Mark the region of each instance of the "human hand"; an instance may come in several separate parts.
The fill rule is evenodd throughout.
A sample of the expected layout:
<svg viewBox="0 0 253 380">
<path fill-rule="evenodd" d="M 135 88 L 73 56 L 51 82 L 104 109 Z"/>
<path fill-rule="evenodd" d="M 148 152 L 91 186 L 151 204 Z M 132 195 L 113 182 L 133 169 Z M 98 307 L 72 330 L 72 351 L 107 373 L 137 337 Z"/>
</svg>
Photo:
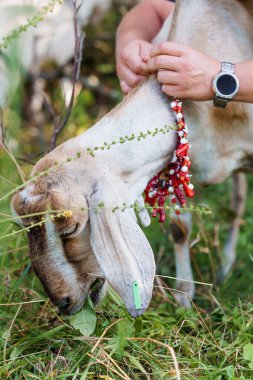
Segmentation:
<svg viewBox="0 0 253 380">
<path fill-rule="evenodd" d="M 125 94 L 129 93 L 139 82 L 143 80 L 148 73 L 147 70 L 146 65 L 150 57 L 150 52 L 153 46 L 152 44 L 143 40 L 133 40 L 124 46 L 116 55 L 116 62 L 117 60 L 116 68 L 117 74 L 119 78 L 122 91 Z"/>
<path fill-rule="evenodd" d="M 213 99 L 214 95 L 212 89 L 212 82 L 215 75 L 220 71 L 221 65 L 219 60 L 197 50 L 170 42 L 163 42 L 153 47 L 150 53 L 151 57 L 147 64 L 147 67 L 150 73 L 157 72 L 157 79 L 162 85 L 162 91 L 166 94 L 180 99 L 197 100 L 203 101 Z"/>
</svg>

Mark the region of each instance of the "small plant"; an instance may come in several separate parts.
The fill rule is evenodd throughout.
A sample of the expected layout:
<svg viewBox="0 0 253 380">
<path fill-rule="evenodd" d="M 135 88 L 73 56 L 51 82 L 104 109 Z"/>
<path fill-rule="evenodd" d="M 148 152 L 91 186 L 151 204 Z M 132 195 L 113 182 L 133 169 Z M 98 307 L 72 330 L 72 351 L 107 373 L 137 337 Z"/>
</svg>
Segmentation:
<svg viewBox="0 0 253 380">
<path fill-rule="evenodd" d="M 48 5 L 43 7 L 42 8 L 41 10 L 29 18 L 28 18 L 26 23 L 20 26 L 14 30 L 8 35 L 2 38 L 2 42 L 0 44 L 0 50 L 7 49 L 10 43 L 14 40 L 20 37 L 21 34 L 25 32 L 31 27 L 37 27 L 38 23 L 44 20 L 44 19 L 48 14 L 53 12 L 54 8 L 57 3 L 62 4 L 64 0 L 49 0 Z"/>
<path fill-rule="evenodd" d="M 172 130 L 176 130 L 176 128 L 173 124 L 172 126 L 165 126 L 161 128 L 156 128 L 153 130 L 149 130 L 145 133 L 141 132 L 137 135 L 136 136 L 133 132 L 131 135 L 120 136 L 118 140 L 114 140 L 110 142 L 105 142 L 100 146 L 96 146 L 92 148 L 88 147 L 86 150 L 90 156 L 95 157 L 95 152 L 100 150 L 102 151 L 106 150 L 110 150 L 111 148 L 112 147 L 118 144 L 123 144 L 134 140 L 139 141 L 148 137 L 154 137 L 160 133 L 165 134 L 171 131 Z"/>
</svg>

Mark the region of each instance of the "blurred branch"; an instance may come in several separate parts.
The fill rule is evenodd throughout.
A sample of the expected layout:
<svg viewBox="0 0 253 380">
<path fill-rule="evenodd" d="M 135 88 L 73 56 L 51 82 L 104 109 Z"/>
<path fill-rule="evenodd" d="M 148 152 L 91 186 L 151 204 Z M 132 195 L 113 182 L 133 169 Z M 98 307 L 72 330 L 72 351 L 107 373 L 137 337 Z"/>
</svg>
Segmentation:
<svg viewBox="0 0 253 380">
<path fill-rule="evenodd" d="M 19 165 L 16 160 L 14 156 L 6 143 L 4 127 L 3 118 L 3 110 L 4 109 L 0 108 L 0 144 L 15 165 L 18 171 L 23 183 L 26 181 L 26 178 L 24 173 Z"/>
<path fill-rule="evenodd" d="M 33 166 L 37 163 L 33 161 L 32 161 L 29 159 L 25 157 L 16 157 L 17 160 L 28 164 Z"/>
<path fill-rule="evenodd" d="M 121 91 L 109 88 L 101 83 L 95 84 L 91 83 L 89 77 L 84 76 L 80 76 L 79 81 L 86 89 L 91 90 L 97 95 L 99 95 L 114 101 L 118 99 L 122 96 L 121 93 Z"/>
<path fill-rule="evenodd" d="M 28 154 L 24 157 L 17 157 L 17 156 L 15 157 L 17 161 L 20 161 L 28 164 L 34 166 L 36 163 L 38 158 L 39 158 L 39 159 L 43 157 L 44 153 L 44 151 L 41 151 L 35 154 Z M 36 161 L 34 161 L 35 159 Z"/>
<path fill-rule="evenodd" d="M 78 24 L 77 15 L 81 5 L 77 6 L 77 0 L 72 0 L 73 7 L 74 11 L 73 19 L 74 27 L 75 42 L 74 57 L 74 61 L 72 81 L 73 85 L 72 90 L 70 101 L 62 120 L 59 121 L 58 118 L 55 118 L 55 124 L 54 129 L 51 140 L 51 145 L 49 151 L 53 150 L 56 145 L 57 138 L 62 131 L 66 125 L 69 119 L 73 107 L 75 90 L 75 86 L 80 74 L 80 67 L 82 59 L 82 52 L 84 36 L 84 33 L 81 31 L 79 36 L 78 29 Z"/>
<path fill-rule="evenodd" d="M 114 101 L 118 99 L 122 96 L 121 91 L 116 89 L 110 88 L 102 83 L 100 82 L 96 83 L 92 83 L 89 77 L 90 76 L 80 75 L 77 81 L 79 83 L 88 90 L 90 90 L 96 95 L 102 96 L 110 100 Z M 61 68 L 61 70 L 58 69 L 51 72 L 41 72 L 35 75 L 30 75 L 30 81 L 33 82 L 39 78 L 45 79 L 47 81 L 52 81 L 56 79 L 60 79 L 64 78 L 71 79 L 65 72 L 64 68 Z M 46 96 L 44 94 L 43 102 L 48 112 L 53 116 L 54 120 L 57 116 Z"/>
<path fill-rule="evenodd" d="M 108 32 L 104 32 L 102 36 L 102 34 L 99 34 L 93 37 L 87 37 L 86 41 L 85 42 L 86 48 L 94 47 L 94 44 L 95 46 L 97 42 L 103 42 L 114 41 L 115 37 L 115 31 L 114 33 Z"/>
</svg>

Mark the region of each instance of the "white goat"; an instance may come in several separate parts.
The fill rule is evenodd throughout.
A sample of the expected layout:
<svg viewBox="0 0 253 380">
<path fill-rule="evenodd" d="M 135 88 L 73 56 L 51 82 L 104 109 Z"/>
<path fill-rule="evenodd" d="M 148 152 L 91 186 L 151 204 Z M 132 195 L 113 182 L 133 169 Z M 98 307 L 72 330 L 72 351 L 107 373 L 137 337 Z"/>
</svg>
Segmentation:
<svg viewBox="0 0 253 380">
<path fill-rule="evenodd" d="M 71 0 L 66 0 L 61 4 L 56 4 L 52 13 L 48 12 L 44 19 L 37 24 L 36 28 L 30 27 L 28 33 L 21 33 L 18 39 L 13 40 L 8 49 L 4 49 L 0 59 L 0 107 L 6 105 L 7 99 L 16 89 L 19 83 L 20 66 L 24 72 L 37 73 L 45 61 L 50 59 L 54 61 L 59 65 L 65 65 L 73 56 L 75 41 L 73 22 L 73 6 Z M 1 26 L 0 35 L 0 42 L 14 30 L 23 25 L 27 25 L 27 19 L 40 12 L 42 8 L 50 4 L 50 0 L 0 0 L 0 22 Z M 95 8 L 99 7 L 101 12 L 109 8 L 112 0 L 105 0 L 102 2 L 99 0 L 81 0 L 77 3 L 81 5 L 77 15 L 79 32 L 82 27 L 87 24 L 92 13 Z M 19 63 L 19 67 L 10 67 L 9 62 L 14 59 Z M 15 74 L 15 80 L 12 79 Z"/>
<path fill-rule="evenodd" d="M 170 108 L 168 98 L 161 93 L 160 86 L 154 77 L 150 77 L 127 97 L 112 111 L 84 134 L 70 140 L 58 147 L 39 162 L 32 171 L 33 177 L 49 168 L 49 173 L 38 176 L 35 182 L 28 185 L 14 196 L 13 209 L 19 215 L 28 215 L 22 221 L 25 226 L 41 221 L 41 216 L 31 216 L 32 213 L 71 209 L 76 210 L 69 218 L 60 217 L 52 220 L 47 216 L 45 223 L 32 228 L 29 233 L 30 254 L 34 269 L 51 299 L 64 313 L 71 314 L 80 308 L 88 294 L 93 294 L 92 285 L 97 278 L 105 279 L 123 299 L 130 314 L 136 316 L 144 312 L 148 306 L 152 295 L 155 268 L 152 250 L 144 234 L 138 225 L 133 209 L 112 212 L 111 208 L 125 204 L 130 205 L 139 200 L 147 182 L 171 160 L 176 142 L 176 133 L 172 130 L 165 134 L 159 134 L 139 141 L 133 140 L 122 145 L 116 144 L 109 150 L 97 150 L 93 158 L 86 149 L 102 145 L 106 142 L 118 141 L 120 137 L 147 131 L 174 124 L 174 113 Z M 205 185 L 221 182 L 237 170 L 252 166 L 253 152 L 253 105 L 231 102 L 225 110 L 214 108 L 211 102 L 184 102 L 184 109 L 189 131 L 189 140 L 192 146 L 191 150 L 192 170 L 195 180 Z M 253 58 L 253 26 L 251 17 L 242 4 L 235 0 L 178 0 L 174 12 L 166 22 L 155 42 L 169 40 L 207 52 L 220 60 L 235 62 Z M 175 238 L 177 277 L 187 282 L 178 281 L 177 287 L 187 293 L 179 297 L 180 303 L 187 305 L 194 292 L 189 255 L 188 238 L 190 231 L 190 215 L 185 215 L 180 218 L 180 223 L 174 218 L 172 231 Z M 140 306 L 136 304 L 133 289 L 136 283 Z M 233 235 L 238 226 L 235 222 Z"/>
</svg>

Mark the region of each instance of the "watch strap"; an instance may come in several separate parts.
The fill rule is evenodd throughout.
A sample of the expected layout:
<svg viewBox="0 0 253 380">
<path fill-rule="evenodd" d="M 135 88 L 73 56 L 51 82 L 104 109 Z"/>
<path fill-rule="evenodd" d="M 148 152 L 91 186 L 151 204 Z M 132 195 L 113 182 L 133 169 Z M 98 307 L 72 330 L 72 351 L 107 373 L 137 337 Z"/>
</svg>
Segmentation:
<svg viewBox="0 0 253 380">
<path fill-rule="evenodd" d="M 225 99 L 217 96 L 218 95 L 215 95 L 213 103 L 214 106 L 222 108 L 225 108 L 229 101 L 230 101 L 229 99 Z"/>
<path fill-rule="evenodd" d="M 235 67 L 234 69 L 235 65 L 233 63 L 225 62 L 221 62 L 221 71 L 223 72 L 227 72 L 233 74 L 235 74 Z"/>
</svg>

